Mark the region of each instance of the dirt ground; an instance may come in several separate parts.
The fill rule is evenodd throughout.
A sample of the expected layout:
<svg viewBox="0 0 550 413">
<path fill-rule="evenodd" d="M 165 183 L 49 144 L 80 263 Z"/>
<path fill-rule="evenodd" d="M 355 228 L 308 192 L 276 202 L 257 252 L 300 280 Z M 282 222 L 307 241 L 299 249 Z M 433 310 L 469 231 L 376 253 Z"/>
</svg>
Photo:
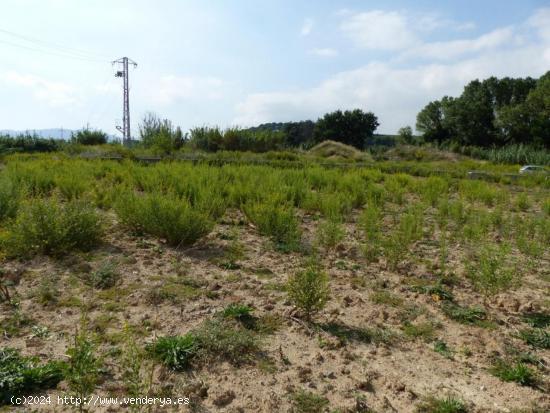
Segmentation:
<svg viewBox="0 0 550 413">
<path fill-rule="evenodd" d="M 16 289 L 20 299 L 20 312 L 31 319 L 17 334 L 0 338 L 0 346 L 20 348 L 23 354 L 38 355 L 42 360 L 63 359 L 85 307 L 92 331 L 99 335 L 108 371 L 94 395 L 124 395 L 119 366 L 111 350 L 118 345 L 117 337 L 126 323 L 142 331 L 137 339 L 142 346 L 158 336 L 184 334 L 231 303 L 244 303 L 254 307 L 254 316 L 273 315 L 279 324 L 275 332 L 262 338 L 262 353 L 252 363 L 236 366 L 225 362 L 212 364 L 183 373 L 174 373 L 159 365 L 154 368 L 155 387 L 158 393 L 191 398 L 191 405 L 172 409 L 155 407 L 152 411 L 292 412 L 292 393 L 302 389 L 328 398 L 330 412 L 412 412 L 425 396 L 445 397 L 450 394 L 462 399 L 472 412 L 509 412 L 533 408 L 550 409 L 550 399 L 544 386 L 535 388 L 502 381 L 488 372 L 491 357 L 506 354 L 509 347 L 534 353 L 548 366 L 550 355 L 548 351 L 532 349 L 514 335 L 522 326 L 521 314 L 530 311 L 547 311 L 550 267 L 541 266 L 527 271 L 520 287 L 492 299 L 488 303 L 492 324 L 490 328 L 461 324 L 448 318 L 441 310 L 441 299 L 410 289 L 413 280 L 434 278 L 436 246 L 427 239 L 415 244 L 412 258 L 400 264 L 397 271 L 390 271 L 383 259 L 369 264 L 362 256 L 358 230 L 351 219 L 345 239 L 334 251 L 322 250 L 321 261 L 330 277 L 331 299 L 311 326 L 299 318 L 282 288 L 288 277 L 303 267 L 304 257 L 296 253 L 285 254 L 274 251 L 269 241 L 243 220 L 237 211 L 229 211 L 224 220 L 209 236 L 194 247 L 180 250 L 168 247 L 154 238 L 132 235 L 116 224 L 102 247 L 90 253 L 72 255 L 60 260 L 38 257 L 25 264 L 25 274 Z M 117 260 L 122 278 L 112 290 L 98 291 L 84 285 L 78 275 L 90 271 L 106 258 Z M 329 331 L 327 325 L 345 327 L 349 331 L 364 327 L 385 329 L 396 334 L 391 343 L 367 343 L 352 338 L 344 342 Z M 189 277 L 200 282 L 200 287 L 172 300 L 151 304 L 150 292 L 163 287 L 170 277 Z M 460 272 L 461 245 L 454 243 L 450 245 L 449 262 L 462 280 L 453 290 L 455 301 L 465 305 L 479 305 L 484 300 L 464 282 Z M 42 277 L 57 276 L 60 296 L 56 305 L 44 306 L 33 298 Z M 245 253 L 236 269 L 226 269 L 220 266 L 230 243 L 226 236 L 235 228 Z M 417 324 L 429 322 L 436 327 L 432 338 L 411 338 L 403 334 L 404 320 Z M 303 228 L 305 243 L 313 243 L 315 219 L 305 216 Z M 452 352 L 446 356 L 433 350 L 436 340 L 444 341 Z M 50 333 L 47 337 L 32 337 L 32 326 L 45 326 Z M 0 316 L 4 323 L 12 316 L 13 309 L 3 305 Z M 375 302 L 372 297 L 375 293 L 390 294 L 390 302 Z M 118 406 L 96 407 L 89 411 L 128 411 Z M 38 406 L 38 411 L 69 411 L 68 407 Z M 53 396 L 65 394 L 66 383 L 61 382 L 57 389 L 47 393 Z M 16 411 L 34 411 L 28 407 L 4 407 Z M 548 380 L 546 367 L 542 367 L 542 381 Z"/>
</svg>

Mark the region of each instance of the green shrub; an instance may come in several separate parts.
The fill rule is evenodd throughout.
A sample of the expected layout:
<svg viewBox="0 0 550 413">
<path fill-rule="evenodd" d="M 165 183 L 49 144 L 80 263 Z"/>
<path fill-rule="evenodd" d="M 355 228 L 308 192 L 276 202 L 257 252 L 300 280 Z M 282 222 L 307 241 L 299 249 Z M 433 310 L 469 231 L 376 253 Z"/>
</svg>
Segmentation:
<svg viewBox="0 0 550 413">
<path fill-rule="evenodd" d="M 107 289 L 115 286 L 120 277 L 120 275 L 117 270 L 117 266 L 115 262 L 111 261 L 105 261 L 100 264 L 99 268 L 91 273 L 86 279 L 87 283 L 91 286 L 98 289 Z"/>
<path fill-rule="evenodd" d="M 257 352 L 259 348 L 259 344 L 254 332 L 236 323 L 231 316 L 244 311 L 243 307 L 239 308 L 233 307 L 228 312 L 228 316 L 217 317 L 203 322 L 200 326 L 183 336 L 160 337 L 153 343 L 146 348 L 150 354 L 165 365 L 175 371 L 180 371 L 190 367 L 192 362 L 203 363 L 210 363 L 216 360 L 224 360 L 237 365 L 250 360 L 251 354 Z"/>
<path fill-rule="evenodd" d="M 58 281 L 58 277 L 53 275 L 43 277 L 36 291 L 35 296 L 38 302 L 44 306 L 49 306 L 57 304 L 58 301 L 61 294 L 59 290 Z"/>
<path fill-rule="evenodd" d="M 391 269 L 396 269 L 400 261 L 406 257 L 409 252 L 411 244 L 422 237 L 423 215 L 423 210 L 417 206 L 414 206 L 401 216 L 398 227 L 393 230 L 382 242 L 384 255 Z"/>
<path fill-rule="evenodd" d="M 316 394 L 302 390 L 299 391 L 291 395 L 293 406 L 291 412 L 294 413 L 319 413 L 324 411 L 329 404 L 329 402 L 326 398 Z"/>
<path fill-rule="evenodd" d="M 457 321 L 464 324 L 479 324 L 483 322 L 487 317 L 485 310 L 475 307 L 462 307 L 458 305 L 449 302 L 445 302 L 442 307 L 443 313 L 453 320 Z"/>
<path fill-rule="evenodd" d="M 364 252 L 366 257 L 369 262 L 375 261 L 378 257 L 380 250 L 380 230 L 382 218 L 380 209 L 374 205 L 369 205 L 364 210 L 360 218 L 360 225 L 365 233 L 366 237 L 366 242 L 364 248 Z"/>
<path fill-rule="evenodd" d="M 291 302 L 299 309 L 303 312 L 307 320 L 311 319 L 311 315 L 323 309 L 329 298 L 329 280 L 327 274 L 319 270 L 313 266 L 312 266 L 290 277 L 287 284 L 288 295 Z"/>
<path fill-rule="evenodd" d="M 250 361 L 251 355 L 259 350 L 259 343 L 254 332 L 228 320 L 218 319 L 206 320 L 202 325 L 193 331 L 198 344 L 197 355 L 199 360 L 206 363 L 216 360 L 223 360 L 231 363 L 237 365 Z"/>
<path fill-rule="evenodd" d="M 442 300 L 453 301 L 454 297 L 451 291 L 448 290 L 441 285 L 441 283 L 438 283 L 434 285 L 415 285 L 411 286 L 411 290 L 422 293 L 427 294 L 433 297 L 437 297 L 437 299 Z"/>
<path fill-rule="evenodd" d="M 177 371 L 181 371 L 188 368 L 193 357 L 195 357 L 198 350 L 198 345 L 196 337 L 193 334 L 189 333 L 183 336 L 176 336 L 160 337 L 148 347 L 148 351 L 158 360 L 171 369 Z"/>
<path fill-rule="evenodd" d="M 253 310 L 251 306 L 240 304 L 231 304 L 222 310 L 222 315 L 227 318 L 231 318 L 241 320 L 247 319 L 252 317 Z"/>
<path fill-rule="evenodd" d="M 536 384 L 536 376 L 534 371 L 523 363 L 519 362 L 512 363 L 502 359 L 496 359 L 489 371 L 494 375 L 504 381 L 509 382 L 515 382 L 524 386 L 531 386 Z"/>
<path fill-rule="evenodd" d="M 531 313 L 527 313 L 523 315 L 524 321 L 533 327 L 540 328 L 544 328 L 550 326 L 550 314 L 546 312 L 535 312 Z"/>
<path fill-rule="evenodd" d="M 66 351 L 69 358 L 65 371 L 65 378 L 70 390 L 74 396 L 79 397 L 82 401 L 93 392 L 98 384 L 103 364 L 96 354 L 97 347 L 88 334 L 87 329 L 88 329 L 87 320 L 83 318 L 80 326 L 75 335 L 73 346 Z M 79 405 L 80 411 L 84 410 L 83 406 Z"/>
<path fill-rule="evenodd" d="M 528 329 L 525 329 L 519 332 L 519 337 L 532 347 L 544 349 L 550 349 L 550 332 L 545 330 L 541 328 L 532 328 Z"/>
<path fill-rule="evenodd" d="M 467 413 L 468 411 L 465 405 L 461 400 L 451 396 L 444 398 L 440 399 L 433 396 L 426 397 L 417 407 L 415 411 L 419 413 Z"/>
<path fill-rule="evenodd" d="M 75 173 L 69 174 L 64 174 L 57 176 L 55 180 L 55 184 L 64 199 L 69 200 L 77 199 L 81 197 L 89 188 L 89 181 L 87 181 L 85 176 Z"/>
<path fill-rule="evenodd" d="M 546 198 L 548 199 L 545 199 L 542 206 L 542 210 L 546 213 L 546 215 L 550 216 L 550 198 Z"/>
<path fill-rule="evenodd" d="M 485 301 L 491 296 L 495 295 L 512 287 L 516 281 L 516 275 L 514 270 L 509 267 L 506 261 L 510 249 L 504 245 L 497 247 L 488 244 L 478 249 L 474 254 L 465 264 L 469 278 L 477 289 L 484 295 Z"/>
<path fill-rule="evenodd" d="M 140 139 L 141 143 L 144 147 L 152 149 L 156 153 L 169 153 L 182 147 L 186 139 L 179 127 L 174 128 L 170 120 L 166 119 L 162 119 L 152 112 L 150 112 L 145 114 L 140 123 L 139 128 Z"/>
<path fill-rule="evenodd" d="M 152 194 L 138 195 L 132 192 L 123 192 L 115 202 L 114 208 L 122 222 L 135 230 L 145 232 L 165 239 L 172 246 L 189 246 L 210 232 L 213 226 L 213 222 L 208 216 L 188 202 L 171 195 Z"/>
<path fill-rule="evenodd" d="M 429 322 L 420 323 L 416 324 L 413 324 L 406 322 L 403 327 L 403 331 L 406 336 L 413 338 L 421 338 L 428 343 L 434 339 L 436 327 L 433 323 Z"/>
<path fill-rule="evenodd" d="M 10 348 L 0 349 L 0 404 L 9 404 L 11 396 L 21 396 L 48 389 L 53 388 L 63 379 L 63 362 L 51 361 L 44 364 L 40 364 L 38 358 L 21 356 L 18 350 Z"/>
<path fill-rule="evenodd" d="M 447 358 L 452 358 L 453 351 L 452 351 L 444 341 L 440 340 L 436 340 L 434 343 L 434 351 L 442 355 Z"/>
<path fill-rule="evenodd" d="M 0 178 L 0 222 L 6 219 L 12 218 L 16 215 L 20 200 L 20 192 L 10 179 Z"/>
<path fill-rule="evenodd" d="M 78 131 L 71 137 L 71 141 L 78 144 L 85 145 L 101 145 L 107 143 L 107 134 L 100 130 L 92 130 L 87 128 Z"/>
<path fill-rule="evenodd" d="M 122 371 L 122 378 L 128 397 L 140 397 L 147 394 L 151 386 L 153 378 L 151 374 L 147 374 L 146 368 L 154 369 L 154 365 L 146 360 L 146 351 L 138 345 L 137 341 L 132 333 L 132 329 L 126 324 L 123 331 L 123 346 L 119 358 Z M 130 411 L 134 412 L 138 412 L 142 411 L 142 406 L 137 405 L 135 406 L 130 406 Z"/>
<path fill-rule="evenodd" d="M 387 291 L 376 291 L 369 296 L 370 300 L 376 304 L 380 304 L 387 305 L 393 307 L 399 307 L 403 302 L 402 298 Z"/>
<path fill-rule="evenodd" d="M 317 237 L 318 243 L 326 248 L 331 249 L 335 247 L 343 240 L 345 235 L 345 231 L 343 225 L 339 222 L 331 220 L 326 220 L 319 224 L 317 232 Z"/>
<path fill-rule="evenodd" d="M 486 182 L 478 180 L 462 180 L 459 184 L 459 193 L 470 202 L 474 202 L 476 201 L 481 202 L 490 207 L 494 206 L 498 202 L 503 201 L 504 197 L 504 194 Z"/>
<path fill-rule="evenodd" d="M 64 204 L 54 198 L 49 199 L 36 199 L 23 204 L 14 222 L 8 226 L 8 232 L 3 242 L 5 248 L 10 256 L 27 256 L 39 253 L 47 255 L 58 256 L 73 250 L 87 251 L 99 244 L 103 233 L 101 218 L 90 205 L 81 201 L 73 201 Z"/>
<path fill-rule="evenodd" d="M 261 234 L 271 237 L 277 249 L 284 252 L 296 251 L 300 245 L 301 232 L 292 207 L 276 205 L 269 203 L 255 203 L 257 204 L 246 205 L 244 209 L 247 216 L 257 227 Z"/>
<path fill-rule="evenodd" d="M 517 197 L 515 203 L 516 208 L 520 211 L 526 212 L 531 206 L 531 203 L 529 198 L 526 193 L 522 192 Z"/>
<path fill-rule="evenodd" d="M 448 194 L 448 185 L 447 181 L 442 178 L 434 176 L 430 176 L 422 184 L 420 188 L 420 193 L 422 197 L 422 200 L 433 207 L 435 207 L 441 198 L 445 199 Z"/>
</svg>

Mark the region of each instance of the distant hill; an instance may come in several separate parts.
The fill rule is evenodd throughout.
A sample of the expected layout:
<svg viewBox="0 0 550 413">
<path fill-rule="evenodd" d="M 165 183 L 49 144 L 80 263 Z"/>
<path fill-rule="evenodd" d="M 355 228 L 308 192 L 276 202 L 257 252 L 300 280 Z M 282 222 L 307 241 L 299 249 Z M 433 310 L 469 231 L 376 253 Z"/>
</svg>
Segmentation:
<svg viewBox="0 0 550 413">
<path fill-rule="evenodd" d="M 47 129 L 15 130 L 0 130 L 0 135 L 4 135 L 15 136 L 23 134 L 34 134 L 38 136 L 43 138 L 64 139 L 69 139 L 73 130 L 67 129 L 55 128 L 53 129 Z"/>
</svg>

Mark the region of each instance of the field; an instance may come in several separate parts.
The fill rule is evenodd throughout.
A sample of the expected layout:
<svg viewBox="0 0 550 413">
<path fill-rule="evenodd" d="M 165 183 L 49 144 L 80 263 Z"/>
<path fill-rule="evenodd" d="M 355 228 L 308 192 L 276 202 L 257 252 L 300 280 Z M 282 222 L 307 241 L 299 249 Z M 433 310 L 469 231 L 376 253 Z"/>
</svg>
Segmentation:
<svg viewBox="0 0 550 413">
<path fill-rule="evenodd" d="M 130 160 L 84 160 L 57 153 L 44 155 L 12 155 L 4 158 L 0 171 L 0 411 L 10 411 L 10 395 L 188 397 L 190 405 L 169 407 L 80 406 L 81 410 L 97 411 L 290 412 L 541 412 L 550 410 L 548 367 L 550 360 L 550 183 L 542 177 L 509 178 L 518 168 L 471 161 L 386 161 L 344 168 L 322 166 L 311 160 L 292 167 L 292 160 L 279 159 L 268 164 L 168 161 L 147 165 Z M 468 168 L 495 173 L 490 180 L 465 179 Z M 64 411 L 54 405 L 18 407 L 22 411 Z"/>
</svg>

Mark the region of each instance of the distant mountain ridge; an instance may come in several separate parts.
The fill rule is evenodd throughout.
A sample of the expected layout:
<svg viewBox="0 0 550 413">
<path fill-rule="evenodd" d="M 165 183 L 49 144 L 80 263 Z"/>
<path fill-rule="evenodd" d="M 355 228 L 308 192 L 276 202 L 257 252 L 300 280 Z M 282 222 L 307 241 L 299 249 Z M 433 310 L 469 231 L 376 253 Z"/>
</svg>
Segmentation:
<svg viewBox="0 0 550 413">
<path fill-rule="evenodd" d="M 78 130 L 65 129 L 59 128 L 53 128 L 51 129 L 39 129 L 17 130 L 12 130 L 8 129 L 0 130 L 0 135 L 15 137 L 19 135 L 35 135 L 42 138 L 49 138 L 59 140 L 63 139 L 68 141 L 71 137 L 72 133 L 76 133 Z M 108 141 L 115 141 L 121 138 L 118 136 L 108 134 Z"/>
<path fill-rule="evenodd" d="M 58 128 L 54 128 L 50 129 L 39 129 L 17 130 L 0 130 L 0 135 L 8 135 L 14 137 L 22 134 L 25 135 L 27 134 L 34 135 L 44 138 L 61 139 L 69 139 L 72 133 L 77 131 L 74 130 Z"/>
</svg>

